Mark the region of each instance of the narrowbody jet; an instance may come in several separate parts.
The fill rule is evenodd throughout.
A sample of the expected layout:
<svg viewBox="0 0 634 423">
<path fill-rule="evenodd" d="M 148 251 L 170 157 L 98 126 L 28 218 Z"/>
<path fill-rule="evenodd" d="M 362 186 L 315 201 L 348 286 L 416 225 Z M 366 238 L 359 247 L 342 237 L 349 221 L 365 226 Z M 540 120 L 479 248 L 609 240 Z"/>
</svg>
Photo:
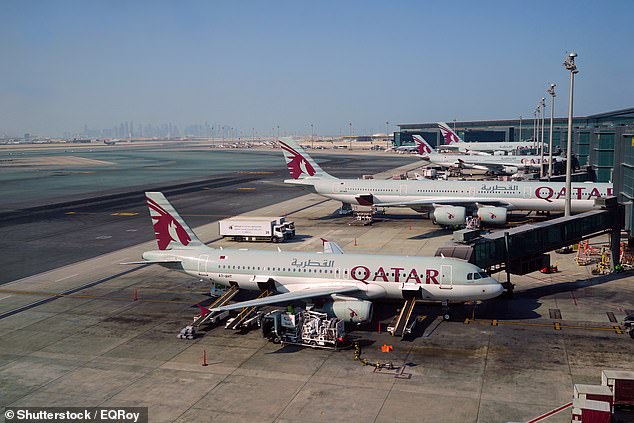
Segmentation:
<svg viewBox="0 0 634 423">
<path fill-rule="evenodd" d="M 500 295 L 504 290 L 501 284 L 478 267 L 465 261 L 452 258 L 357 254 L 345 254 L 337 244 L 325 241 L 323 252 L 291 252 L 260 250 L 210 248 L 201 242 L 163 195 L 158 192 L 146 192 L 146 198 L 158 246 L 157 250 L 147 251 L 142 254 L 143 260 L 123 264 L 155 264 L 222 285 L 257 291 L 272 290 L 276 295 L 210 309 L 211 312 L 274 304 L 286 304 L 299 300 L 310 302 L 319 299 L 323 311 L 349 322 L 359 323 L 371 320 L 374 300 L 417 298 L 426 301 L 446 304 L 490 299 Z"/>
</svg>

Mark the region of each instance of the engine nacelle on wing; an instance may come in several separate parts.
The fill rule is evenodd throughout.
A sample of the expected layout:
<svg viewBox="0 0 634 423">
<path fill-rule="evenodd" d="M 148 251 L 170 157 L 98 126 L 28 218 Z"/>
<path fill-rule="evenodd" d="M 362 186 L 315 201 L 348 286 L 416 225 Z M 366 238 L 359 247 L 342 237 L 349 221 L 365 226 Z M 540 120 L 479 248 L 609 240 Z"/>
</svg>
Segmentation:
<svg viewBox="0 0 634 423">
<path fill-rule="evenodd" d="M 482 206 L 478 208 L 477 215 L 481 222 L 488 224 L 497 225 L 502 225 L 506 223 L 507 217 L 507 209 L 500 207 L 486 206 Z"/>
<path fill-rule="evenodd" d="M 466 215 L 466 208 L 459 206 L 435 206 L 433 213 L 433 222 L 439 225 L 444 226 L 454 227 L 463 225 L 465 223 Z"/>
<path fill-rule="evenodd" d="M 344 301 L 331 301 L 324 304 L 321 310 L 326 313 L 331 317 L 336 317 L 346 322 L 357 323 L 364 323 L 372 320 L 373 306 L 372 302 L 363 300 L 346 300 Z"/>
<path fill-rule="evenodd" d="M 511 175 L 517 173 L 519 169 L 515 166 L 504 166 L 503 169 L 503 171 L 507 174 Z"/>
</svg>

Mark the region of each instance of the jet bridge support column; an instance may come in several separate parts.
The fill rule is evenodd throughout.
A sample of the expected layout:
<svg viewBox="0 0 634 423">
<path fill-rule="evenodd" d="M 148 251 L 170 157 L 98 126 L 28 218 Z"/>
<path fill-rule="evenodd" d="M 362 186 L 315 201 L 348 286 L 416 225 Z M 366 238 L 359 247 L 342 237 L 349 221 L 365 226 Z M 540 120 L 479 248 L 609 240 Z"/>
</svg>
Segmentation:
<svg viewBox="0 0 634 423">
<path fill-rule="evenodd" d="M 610 233 L 610 248 L 611 252 L 610 263 L 610 271 L 613 272 L 615 271 L 615 267 L 620 264 L 620 237 L 621 233 L 620 228 L 617 224 Z"/>
<path fill-rule="evenodd" d="M 510 258 L 509 249 L 509 232 L 504 232 L 505 256 L 505 264 L 506 282 L 502 284 L 505 289 L 508 295 L 512 294 L 515 286 L 511 283 L 510 272 L 510 267 L 509 256 Z"/>
</svg>

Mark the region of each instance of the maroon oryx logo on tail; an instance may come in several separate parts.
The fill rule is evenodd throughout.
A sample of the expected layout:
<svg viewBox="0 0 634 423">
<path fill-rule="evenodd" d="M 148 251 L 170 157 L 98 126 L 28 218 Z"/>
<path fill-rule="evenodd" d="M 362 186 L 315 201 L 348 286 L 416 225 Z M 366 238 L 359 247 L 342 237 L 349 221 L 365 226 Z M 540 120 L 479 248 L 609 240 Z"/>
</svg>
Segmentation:
<svg viewBox="0 0 634 423">
<path fill-rule="evenodd" d="M 439 124 L 439 129 L 440 129 L 443 136 L 444 137 L 445 145 L 451 145 L 449 144 L 459 143 L 459 139 L 458 137 L 450 128 L 443 125 Z"/>
<path fill-rule="evenodd" d="M 172 241 L 179 242 L 184 246 L 188 245 L 191 240 L 190 236 L 179 222 L 174 219 L 166 210 L 153 200 L 146 196 L 147 203 L 149 208 L 158 245 L 159 250 L 165 250 Z"/>
<path fill-rule="evenodd" d="M 287 161 L 287 167 L 291 176 L 295 179 L 298 179 L 302 174 L 306 174 L 309 176 L 314 176 L 316 172 L 312 165 L 308 162 L 304 156 L 294 149 L 285 143 L 279 140 L 281 147 L 285 152 L 285 157 Z"/>
<path fill-rule="evenodd" d="M 430 146 L 422 136 L 418 135 L 414 135 L 413 138 L 418 145 L 418 151 L 420 155 L 431 154 L 432 152 L 431 146 Z"/>
</svg>

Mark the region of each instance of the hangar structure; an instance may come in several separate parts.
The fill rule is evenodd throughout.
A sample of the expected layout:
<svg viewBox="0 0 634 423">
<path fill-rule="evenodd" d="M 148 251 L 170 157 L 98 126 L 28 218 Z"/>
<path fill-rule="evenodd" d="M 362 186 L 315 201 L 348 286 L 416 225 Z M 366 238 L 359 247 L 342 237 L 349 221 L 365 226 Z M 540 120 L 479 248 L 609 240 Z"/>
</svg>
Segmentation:
<svg viewBox="0 0 634 423">
<path fill-rule="evenodd" d="M 572 153 L 576 155 L 581 166 L 592 166 L 596 172 L 597 182 L 613 182 L 615 194 L 621 204 L 625 204 L 625 227 L 630 233 L 634 227 L 634 213 L 631 208 L 634 201 L 634 107 L 582 117 L 573 117 Z M 534 127 L 533 119 L 522 119 L 520 132 L 520 119 L 472 121 L 450 121 L 446 122 L 467 142 L 497 141 L 504 142 L 533 140 Z M 399 131 L 394 133 L 394 146 L 414 144 L 412 135 L 420 134 L 433 146 L 439 145 L 442 138 L 436 122 L 417 124 L 399 124 Z M 554 118 L 553 123 L 553 149 L 560 147 L 565 152 L 567 138 L 567 118 Z M 545 118 L 545 139 L 548 143 L 550 119 Z"/>
</svg>

